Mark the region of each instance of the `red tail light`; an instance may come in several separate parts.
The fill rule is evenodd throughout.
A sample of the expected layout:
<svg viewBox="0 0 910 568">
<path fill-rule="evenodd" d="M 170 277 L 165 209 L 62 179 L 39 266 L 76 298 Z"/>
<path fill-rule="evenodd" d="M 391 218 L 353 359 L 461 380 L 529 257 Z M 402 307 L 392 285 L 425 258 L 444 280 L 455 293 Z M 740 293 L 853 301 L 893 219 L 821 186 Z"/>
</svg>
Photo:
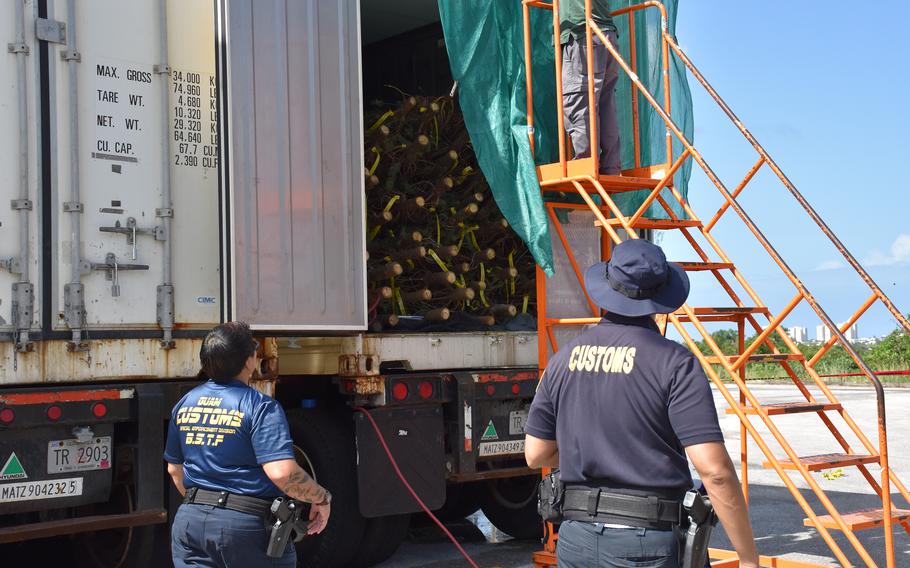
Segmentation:
<svg viewBox="0 0 910 568">
<path fill-rule="evenodd" d="M 7 424 L 11 423 L 14 419 L 15 415 L 14 411 L 10 408 L 6 408 L 0 411 L 0 422 Z"/>
<path fill-rule="evenodd" d="M 428 399 L 432 397 L 434 389 L 433 384 L 429 381 L 421 381 L 418 386 L 418 392 L 419 396 L 423 399 Z"/>
<path fill-rule="evenodd" d="M 49 420 L 54 421 L 58 421 L 62 416 L 62 410 L 60 406 L 56 405 L 51 405 L 53 406 L 48 407 L 46 411 L 46 415 Z"/>
<path fill-rule="evenodd" d="M 102 418 L 106 415 L 108 410 L 106 404 L 98 402 L 100 403 L 95 403 L 92 407 L 92 412 L 94 416 L 98 418 Z"/>
<path fill-rule="evenodd" d="M 488 396 L 493 396 L 495 393 L 495 386 L 492 384 L 488 384 L 485 389 Z"/>
<path fill-rule="evenodd" d="M 402 401 L 406 399 L 409 394 L 409 390 L 407 384 L 403 382 L 398 382 L 393 385 L 392 390 L 392 394 L 394 399 L 398 401 Z"/>
</svg>

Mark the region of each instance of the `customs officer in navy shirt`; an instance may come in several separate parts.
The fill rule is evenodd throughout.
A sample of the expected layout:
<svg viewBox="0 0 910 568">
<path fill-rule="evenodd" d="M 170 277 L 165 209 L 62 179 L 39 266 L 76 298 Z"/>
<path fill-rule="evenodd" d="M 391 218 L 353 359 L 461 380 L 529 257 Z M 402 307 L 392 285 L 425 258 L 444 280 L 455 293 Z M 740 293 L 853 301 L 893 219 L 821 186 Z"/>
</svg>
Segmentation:
<svg viewBox="0 0 910 568">
<path fill-rule="evenodd" d="M 273 399 L 250 387 L 249 382 L 258 366 L 257 344 L 245 322 L 231 322 L 216 327 L 204 339 L 200 352 L 202 371 L 210 380 L 191 391 L 178 402 L 172 413 L 164 456 L 174 483 L 185 499 L 175 517 L 172 532 L 172 556 L 175 567 L 252 568 L 263 566 L 296 567 L 296 554 L 293 544 L 289 542 L 282 557 L 275 560 L 266 556 L 267 539 L 266 520 L 272 500 L 283 495 L 312 504 L 307 533 L 316 534 L 324 530 L 330 514 L 331 494 L 317 483 L 296 463 L 287 421 L 281 406 Z"/>
<path fill-rule="evenodd" d="M 530 467 L 558 467 L 566 487 L 566 519 L 560 527 L 557 554 L 559 567 L 603 567 L 678 568 L 679 546 L 672 514 L 640 516 L 636 511 L 657 509 L 631 508 L 628 503 L 660 502 L 661 511 L 679 511 L 678 502 L 693 485 L 687 459 L 691 460 L 740 559 L 742 568 L 758 568 L 758 558 L 747 508 L 734 466 L 725 448 L 709 383 L 696 358 L 684 347 L 661 336 L 652 315 L 675 312 L 685 302 L 689 291 L 689 279 L 681 267 L 667 262 L 661 247 L 637 238 L 615 246 L 610 263 L 597 263 L 585 272 L 585 286 L 592 300 L 607 312 L 601 323 L 580 334 L 552 357 L 541 380 L 526 423 L 526 458 Z"/>
</svg>

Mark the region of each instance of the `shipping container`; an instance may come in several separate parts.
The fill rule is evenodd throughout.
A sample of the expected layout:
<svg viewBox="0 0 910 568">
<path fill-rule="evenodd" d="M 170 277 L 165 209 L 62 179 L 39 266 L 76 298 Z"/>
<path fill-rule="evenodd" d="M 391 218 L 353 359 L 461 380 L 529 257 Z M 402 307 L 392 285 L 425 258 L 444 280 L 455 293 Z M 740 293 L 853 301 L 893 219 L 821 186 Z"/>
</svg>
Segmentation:
<svg viewBox="0 0 910 568">
<path fill-rule="evenodd" d="M 425 503 L 447 515 L 465 515 L 482 506 L 496 525 L 521 537 L 541 530 L 533 515 L 534 472 L 526 468 L 521 455 L 522 425 L 537 382 L 537 344 L 535 331 L 367 333 L 363 102 L 389 82 L 424 95 L 448 94 L 451 79 L 435 2 L 361 0 L 357 2 L 218 0 L 15 0 L 0 7 L 0 32 L 11 47 L 0 63 L 0 204 L 0 253 L 0 547 L 10 555 L 27 549 L 32 559 L 76 553 L 89 566 L 159 566 L 167 562 L 169 522 L 180 500 L 165 475 L 161 454 L 170 408 L 196 381 L 199 346 L 206 331 L 223 320 L 246 319 L 262 338 L 264 363 L 257 386 L 285 405 L 302 461 L 336 495 L 332 521 L 323 537 L 305 540 L 300 550 L 315 565 L 369 565 L 391 555 L 407 529 L 409 514 L 419 510 L 388 464 L 375 433 L 352 406 L 369 408 Z M 563 303 L 577 306 L 577 283 L 565 280 Z M 594 225 L 587 218 L 576 225 L 581 240 Z M 78 466 L 68 460 L 76 451 L 93 457 Z"/>
</svg>

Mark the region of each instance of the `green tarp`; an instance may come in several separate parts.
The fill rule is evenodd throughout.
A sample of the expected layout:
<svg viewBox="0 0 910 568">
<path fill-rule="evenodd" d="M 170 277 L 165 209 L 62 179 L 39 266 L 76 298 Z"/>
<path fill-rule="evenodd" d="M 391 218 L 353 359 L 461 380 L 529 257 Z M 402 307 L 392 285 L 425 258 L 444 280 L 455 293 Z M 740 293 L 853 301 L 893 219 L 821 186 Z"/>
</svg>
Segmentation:
<svg viewBox="0 0 910 568">
<path fill-rule="evenodd" d="M 534 85 L 535 153 L 532 157 L 527 131 L 522 7 L 521 0 L 438 0 L 452 74 L 459 84 L 459 100 L 476 155 L 501 210 L 518 235 L 527 243 L 536 261 L 549 275 L 553 272 L 553 256 L 546 215 L 534 165 L 557 161 L 555 78 L 551 11 L 531 8 L 532 61 Z M 660 15 L 652 8 L 636 14 L 636 36 L 639 76 L 658 101 L 663 101 L 660 66 Z M 665 162 L 665 126 L 643 97 L 638 96 L 641 131 L 641 165 L 646 166 Z M 672 116 L 691 141 L 693 126 L 690 95 L 683 66 L 671 56 L 671 80 Z M 616 96 L 623 143 L 622 160 L 624 170 L 634 167 L 631 108 L 631 82 L 622 72 Z M 624 194 L 616 200 L 625 211 L 634 211 L 648 193 L 643 191 Z M 616 18 L 623 58 L 629 62 L 628 19 L 623 16 Z M 688 162 L 674 181 L 685 195 L 690 168 Z M 671 34 L 675 29 L 677 0 L 663 0 L 668 9 Z M 616 9 L 636 3 L 628 0 L 611 2 L 611 8 Z M 662 210 L 652 207 L 648 216 L 663 217 Z M 674 147 L 674 157 L 682 150 L 677 142 Z"/>
</svg>

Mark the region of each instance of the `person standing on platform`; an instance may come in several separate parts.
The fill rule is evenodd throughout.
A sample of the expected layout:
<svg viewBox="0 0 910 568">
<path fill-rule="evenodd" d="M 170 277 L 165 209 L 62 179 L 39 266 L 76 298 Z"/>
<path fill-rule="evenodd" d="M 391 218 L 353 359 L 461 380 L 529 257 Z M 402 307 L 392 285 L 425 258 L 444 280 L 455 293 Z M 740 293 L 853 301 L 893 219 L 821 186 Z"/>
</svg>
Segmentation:
<svg viewBox="0 0 910 568">
<path fill-rule="evenodd" d="M 590 111 L 588 91 L 587 47 L 585 17 L 585 0 L 561 0 L 559 4 L 560 38 L 562 49 L 562 68 L 563 110 L 565 127 L 571 139 L 575 159 L 593 156 L 590 141 Z M 599 174 L 604 175 L 620 175 L 620 136 L 616 113 L 615 95 L 619 66 L 596 33 L 593 37 L 593 61 L 594 101 L 597 120 L 597 131 L 599 146 Z M 617 30 L 610 13 L 607 0 L 591 0 L 592 17 L 617 51 Z"/>
</svg>

